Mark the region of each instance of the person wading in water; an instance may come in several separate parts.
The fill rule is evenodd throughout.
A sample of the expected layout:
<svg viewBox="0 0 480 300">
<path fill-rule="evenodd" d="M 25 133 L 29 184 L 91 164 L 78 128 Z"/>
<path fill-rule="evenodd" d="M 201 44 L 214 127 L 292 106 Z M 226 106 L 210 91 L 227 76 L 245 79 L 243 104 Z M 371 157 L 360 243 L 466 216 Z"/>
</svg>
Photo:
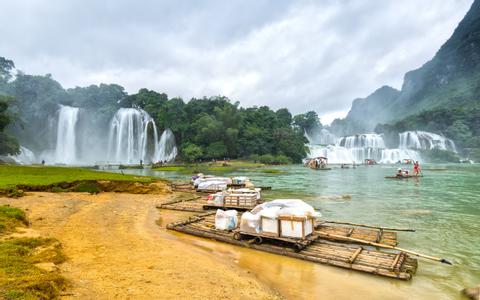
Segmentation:
<svg viewBox="0 0 480 300">
<path fill-rule="evenodd" d="M 414 164 L 413 172 L 415 175 L 419 175 L 420 171 L 419 163 L 417 160 Z"/>
</svg>

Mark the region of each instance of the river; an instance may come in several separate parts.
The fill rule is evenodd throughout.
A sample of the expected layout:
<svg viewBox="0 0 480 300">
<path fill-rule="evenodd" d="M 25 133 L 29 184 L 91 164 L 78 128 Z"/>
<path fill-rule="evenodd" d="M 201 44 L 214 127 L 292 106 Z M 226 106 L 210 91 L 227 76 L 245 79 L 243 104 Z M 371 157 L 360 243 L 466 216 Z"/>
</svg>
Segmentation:
<svg viewBox="0 0 480 300">
<path fill-rule="evenodd" d="M 229 253 L 235 256 L 238 264 L 252 272 L 260 279 L 271 285 L 289 298 L 325 298 L 348 299 L 353 297 L 384 299 L 461 299 L 460 290 L 480 283 L 480 165 L 440 164 L 423 164 L 424 177 L 405 180 L 385 179 L 384 176 L 393 175 L 397 167 L 393 165 L 359 166 L 355 169 L 343 169 L 334 166 L 331 171 L 317 171 L 298 165 L 274 167 L 282 173 L 268 174 L 254 170 L 238 171 L 221 174 L 230 176 L 237 175 L 248 176 L 258 186 L 271 186 L 273 190 L 262 194 L 266 199 L 285 198 L 303 199 L 321 211 L 322 218 L 391 227 L 414 228 L 416 232 L 399 232 L 399 246 L 434 256 L 445 258 L 453 262 L 453 267 L 419 258 L 418 272 L 410 282 L 382 278 L 358 272 L 339 269 L 256 252 L 242 250 L 237 247 L 206 242 L 199 242 L 221 250 L 216 253 Z M 188 179 L 188 174 L 176 172 L 159 172 L 145 170 L 122 170 L 127 173 L 150 175 L 171 179 Z"/>
</svg>

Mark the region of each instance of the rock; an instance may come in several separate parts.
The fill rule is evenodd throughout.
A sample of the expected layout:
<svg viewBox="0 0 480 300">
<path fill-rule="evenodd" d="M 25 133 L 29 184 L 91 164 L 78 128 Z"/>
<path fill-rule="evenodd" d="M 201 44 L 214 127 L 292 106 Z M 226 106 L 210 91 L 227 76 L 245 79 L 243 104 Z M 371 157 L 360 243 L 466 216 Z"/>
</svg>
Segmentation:
<svg viewBox="0 0 480 300">
<path fill-rule="evenodd" d="M 35 266 L 48 272 L 54 272 L 58 270 L 58 268 L 54 263 L 48 262 L 44 262 L 46 263 L 39 263 L 35 264 Z"/>
<path fill-rule="evenodd" d="M 479 300 L 480 298 L 480 284 L 475 287 L 470 288 L 466 288 L 462 290 L 462 293 L 468 297 L 470 299 L 475 300 Z"/>
</svg>

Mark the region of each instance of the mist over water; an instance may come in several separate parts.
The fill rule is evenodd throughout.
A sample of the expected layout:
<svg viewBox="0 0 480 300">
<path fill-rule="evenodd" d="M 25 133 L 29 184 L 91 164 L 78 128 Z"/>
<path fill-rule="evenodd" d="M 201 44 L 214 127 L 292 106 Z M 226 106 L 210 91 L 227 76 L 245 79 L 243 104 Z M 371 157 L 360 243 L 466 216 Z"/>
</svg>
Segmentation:
<svg viewBox="0 0 480 300">
<path fill-rule="evenodd" d="M 383 134 L 369 133 L 343 137 L 338 138 L 327 130 L 323 129 L 312 136 L 306 135 L 310 143 L 309 146 L 310 152 L 309 157 L 327 157 L 330 163 L 360 163 L 367 159 L 373 159 L 381 163 L 395 163 L 404 159 L 421 160 L 421 153 L 417 150 L 427 150 L 438 149 L 456 152 L 455 145 L 453 141 L 437 134 L 423 131 L 408 131 L 400 133 L 393 141 L 387 141 Z"/>
<path fill-rule="evenodd" d="M 110 121 L 97 119 L 94 113 L 75 107 L 60 105 L 56 115 L 51 117 L 49 121 L 53 137 L 53 147 L 48 147 L 34 151 L 22 146 L 20 154 L 12 157 L 16 162 L 24 164 L 40 163 L 43 159 L 48 164 L 84 165 L 93 164 L 137 164 L 141 161 L 145 163 L 174 160 L 177 154 L 177 150 L 174 133 L 168 128 L 160 136 L 154 120 L 146 111 L 138 108 L 121 108 L 111 117 Z"/>
</svg>

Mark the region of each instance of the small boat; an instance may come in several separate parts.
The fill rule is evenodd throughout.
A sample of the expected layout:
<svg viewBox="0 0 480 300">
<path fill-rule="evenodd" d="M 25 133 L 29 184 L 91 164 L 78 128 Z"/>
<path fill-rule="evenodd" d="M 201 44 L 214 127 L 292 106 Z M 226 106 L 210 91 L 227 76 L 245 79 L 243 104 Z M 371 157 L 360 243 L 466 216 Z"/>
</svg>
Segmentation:
<svg viewBox="0 0 480 300">
<path fill-rule="evenodd" d="M 328 158 L 324 157 L 316 157 L 318 158 L 313 158 L 308 161 L 307 164 L 311 169 L 318 170 L 331 170 L 331 168 L 327 167 L 328 163 Z"/>
</svg>

